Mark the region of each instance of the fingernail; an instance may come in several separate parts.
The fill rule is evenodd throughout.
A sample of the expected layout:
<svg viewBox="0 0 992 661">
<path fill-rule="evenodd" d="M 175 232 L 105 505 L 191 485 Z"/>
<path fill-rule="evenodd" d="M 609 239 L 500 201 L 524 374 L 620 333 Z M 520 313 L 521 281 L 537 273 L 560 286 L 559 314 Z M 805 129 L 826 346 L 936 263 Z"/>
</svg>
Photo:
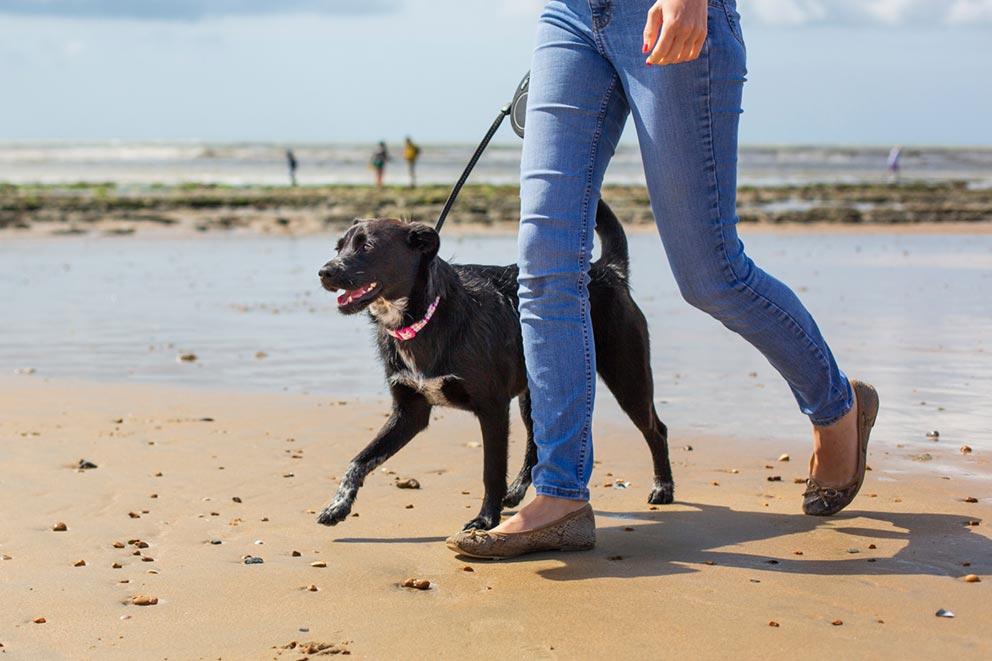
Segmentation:
<svg viewBox="0 0 992 661">
<path fill-rule="evenodd" d="M 652 66 L 651 62 L 647 61 L 645 61 L 646 66 L 650 67 L 651 66 Z"/>
<path fill-rule="evenodd" d="M 647 44 L 644 44 L 642 47 L 642 53 L 645 54 L 649 51 L 649 48 Z"/>
</svg>

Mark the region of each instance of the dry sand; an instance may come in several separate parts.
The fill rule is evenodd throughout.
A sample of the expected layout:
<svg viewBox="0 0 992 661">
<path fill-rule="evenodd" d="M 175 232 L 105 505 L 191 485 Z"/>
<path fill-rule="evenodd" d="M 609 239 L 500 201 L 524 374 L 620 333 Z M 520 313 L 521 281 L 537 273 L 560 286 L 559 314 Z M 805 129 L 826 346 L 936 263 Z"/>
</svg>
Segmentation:
<svg viewBox="0 0 992 661">
<path fill-rule="evenodd" d="M 314 512 L 327 502 L 347 462 L 383 420 L 384 404 L 301 395 L 260 395 L 44 380 L 24 376 L 0 378 L 0 652 L 4 658 L 299 659 L 306 651 L 278 649 L 292 641 L 324 641 L 359 658 L 607 658 L 619 657 L 744 658 L 992 658 L 992 547 L 988 485 L 992 464 L 980 449 L 968 456 L 937 443 L 932 451 L 962 470 L 939 473 L 921 464 L 912 473 L 896 448 L 874 447 L 867 486 L 851 511 L 827 520 L 802 516 L 798 507 L 808 445 L 729 442 L 672 433 L 678 504 L 653 509 L 645 503 L 650 481 L 648 453 L 632 427 L 597 425 L 599 461 L 592 483 L 600 538 L 595 551 L 493 563 L 457 559 L 441 541 L 476 512 L 482 491 L 478 425 L 466 414 L 440 410 L 432 427 L 367 481 L 353 517 L 334 529 L 316 525 Z M 421 591 L 397 586 L 408 577 L 429 579 L 432 589 Z M 401 490 L 392 485 L 397 477 L 419 479 L 421 490 Z M 512 463 L 519 461 L 523 440 L 515 421 Z M 138 595 L 158 598 L 157 605 L 137 606 L 126 602 Z M 73 468 L 84 457 L 99 466 L 85 472 Z M 264 558 L 264 564 L 244 565 L 246 553 Z M 940 607 L 955 612 L 954 620 L 934 617 Z M 631 482 L 626 490 L 603 485 L 617 479 Z M 964 582 L 965 574 L 977 574 L 982 582 Z"/>
</svg>

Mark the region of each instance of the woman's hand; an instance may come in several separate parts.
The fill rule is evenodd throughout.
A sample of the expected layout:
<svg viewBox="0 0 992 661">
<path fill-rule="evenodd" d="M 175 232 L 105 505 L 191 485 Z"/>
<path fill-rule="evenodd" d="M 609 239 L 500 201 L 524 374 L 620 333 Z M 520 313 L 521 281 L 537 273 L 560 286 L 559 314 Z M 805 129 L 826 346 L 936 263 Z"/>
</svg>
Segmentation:
<svg viewBox="0 0 992 661">
<path fill-rule="evenodd" d="M 650 53 L 645 64 L 665 65 L 691 61 L 699 56 L 707 34 L 707 0 L 658 0 L 648 12 L 643 34 L 643 53 Z"/>
</svg>

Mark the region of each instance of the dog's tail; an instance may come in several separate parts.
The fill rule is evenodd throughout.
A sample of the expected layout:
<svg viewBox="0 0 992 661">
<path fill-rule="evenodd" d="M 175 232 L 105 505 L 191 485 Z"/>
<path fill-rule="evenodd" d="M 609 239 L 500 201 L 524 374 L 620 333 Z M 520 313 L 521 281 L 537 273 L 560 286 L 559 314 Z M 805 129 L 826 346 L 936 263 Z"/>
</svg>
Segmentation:
<svg viewBox="0 0 992 661">
<path fill-rule="evenodd" d="M 626 236 L 620 221 L 605 202 L 601 198 L 598 204 L 595 229 L 601 243 L 601 255 L 595 264 L 609 267 L 626 281 L 629 275 L 629 254 Z"/>
</svg>

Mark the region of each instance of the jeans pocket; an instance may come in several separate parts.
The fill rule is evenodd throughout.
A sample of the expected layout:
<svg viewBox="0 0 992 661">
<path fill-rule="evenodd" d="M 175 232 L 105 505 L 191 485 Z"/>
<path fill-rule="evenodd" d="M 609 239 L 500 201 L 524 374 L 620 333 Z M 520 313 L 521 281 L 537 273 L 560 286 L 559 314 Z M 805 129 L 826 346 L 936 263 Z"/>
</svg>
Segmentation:
<svg viewBox="0 0 992 661">
<path fill-rule="evenodd" d="M 736 9 L 736 3 L 725 2 L 721 2 L 728 24 L 731 33 L 744 49 L 745 45 L 740 22 L 740 15 Z"/>
</svg>

